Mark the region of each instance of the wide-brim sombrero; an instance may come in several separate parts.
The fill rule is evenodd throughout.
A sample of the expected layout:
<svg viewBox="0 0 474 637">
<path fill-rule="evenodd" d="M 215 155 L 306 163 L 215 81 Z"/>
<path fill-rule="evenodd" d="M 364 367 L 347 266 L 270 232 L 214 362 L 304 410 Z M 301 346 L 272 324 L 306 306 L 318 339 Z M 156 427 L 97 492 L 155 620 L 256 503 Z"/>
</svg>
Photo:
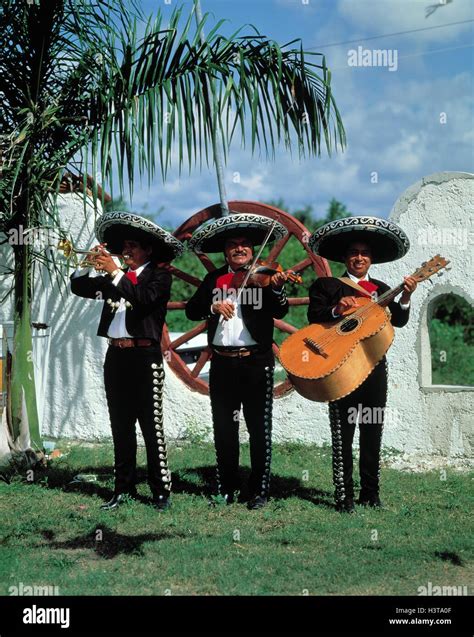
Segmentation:
<svg viewBox="0 0 474 637">
<path fill-rule="evenodd" d="M 286 236 L 287 230 L 281 223 L 263 215 L 247 213 L 233 213 L 220 218 L 209 220 L 194 232 L 188 243 L 189 248 L 197 252 L 211 253 L 224 252 L 225 242 L 232 237 L 244 236 L 256 246 L 260 245 L 264 240 L 271 227 L 272 229 L 268 242 L 273 242 Z"/>
<path fill-rule="evenodd" d="M 114 211 L 105 213 L 97 220 L 95 229 L 96 235 L 100 242 L 107 244 L 107 249 L 113 253 L 120 253 L 123 248 L 123 243 L 126 239 L 138 241 L 143 240 L 151 244 L 153 248 L 152 259 L 158 262 L 168 262 L 182 254 L 184 250 L 184 245 L 170 233 L 151 221 L 133 213 Z"/>
<path fill-rule="evenodd" d="M 314 232 L 311 236 L 308 243 L 311 250 L 320 256 L 333 261 L 344 262 L 346 253 L 349 245 L 354 242 L 363 242 L 368 244 L 371 250 L 373 263 L 384 263 L 394 261 L 402 257 L 408 252 L 410 245 L 409 239 L 403 230 L 392 222 L 381 218 L 368 216 L 356 216 L 329 222 Z"/>
</svg>

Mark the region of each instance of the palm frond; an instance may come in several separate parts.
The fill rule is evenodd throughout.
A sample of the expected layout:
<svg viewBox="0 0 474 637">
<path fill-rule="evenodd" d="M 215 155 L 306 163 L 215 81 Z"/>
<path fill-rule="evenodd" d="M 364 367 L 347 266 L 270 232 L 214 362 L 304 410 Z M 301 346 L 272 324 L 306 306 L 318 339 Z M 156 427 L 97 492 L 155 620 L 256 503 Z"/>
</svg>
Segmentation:
<svg viewBox="0 0 474 637">
<path fill-rule="evenodd" d="M 132 193 L 135 172 L 152 180 L 159 166 L 164 179 L 172 162 L 189 170 L 213 159 L 211 138 L 217 132 L 226 158 L 234 140 L 272 157 L 279 143 L 302 154 L 319 155 L 324 147 L 329 152 L 345 144 L 344 128 L 331 90 L 331 76 L 323 55 L 305 52 L 299 40 L 282 46 L 260 34 L 254 27 L 247 26 L 226 37 L 220 32 L 223 20 L 211 26 L 209 14 L 195 27 L 193 15 L 184 16 L 182 8 L 174 10 L 166 22 L 161 12 L 146 20 L 137 4 L 118 0 L 43 0 L 37 5 L 18 0 L 4 0 L 0 9 L 0 141 L 2 177 L 0 181 L 0 210 L 6 214 L 4 228 L 21 223 L 37 226 L 52 222 L 44 202 L 53 201 L 65 170 L 78 170 L 112 186 L 112 167 L 117 171 L 121 194 L 126 180 Z M 209 31 L 204 43 L 200 41 L 202 30 Z"/>
</svg>

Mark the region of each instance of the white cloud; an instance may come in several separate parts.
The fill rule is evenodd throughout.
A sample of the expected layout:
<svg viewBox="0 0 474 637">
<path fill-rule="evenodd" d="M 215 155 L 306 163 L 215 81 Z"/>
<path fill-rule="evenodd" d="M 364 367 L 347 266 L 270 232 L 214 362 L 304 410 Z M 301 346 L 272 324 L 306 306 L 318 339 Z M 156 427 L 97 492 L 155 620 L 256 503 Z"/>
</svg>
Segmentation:
<svg viewBox="0 0 474 637">
<path fill-rule="evenodd" d="M 436 26 L 450 22 L 457 22 L 473 19 L 473 5 L 471 0 L 454 0 L 450 3 L 439 7 L 429 18 L 425 18 L 425 10 L 428 5 L 438 4 L 439 0 L 359 0 L 355 2 L 351 0 L 338 0 L 337 13 L 348 22 L 350 27 L 359 29 L 352 38 L 382 34 Z M 402 38 L 412 39 L 419 43 L 435 42 L 439 44 L 446 44 L 472 29 L 472 24 L 460 24 L 444 28 L 422 31 L 384 40 L 384 46 L 390 46 L 390 40 L 398 41 Z M 377 43 L 376 48 L 381 47 Z"/>
<path fill-rule="evenodd" d="M 317 11 L 318 7 L 318 0 L 275 0 L 275 4 L 280 7 L 297 10 L 305 11 L 308 13 L 313 13 Z"/>
<path fill-rule="evenodd" d="M 277 149 L 275 162 L 266 162 L 239 147 L 237 138 L 232 146 L 226 171 L 228 198 L 268 201 L 283 198 L 292 209 L 311 203 L 318 214 L 323 214 L 330 198 L 335 197 L 347 205 L 352 212 L 386 216 L 404 190 L 423 176 L 443 170 L 472 170 L 473 128 L 472 76 L 467 72 L 456 72 L 455 61 L 450 68 L 442 54 L 434 60 L 442 62 L 438 70 L 430 56 L 400 60 L 398 72 L 390 73 L 385 69 L 350 69 L 347 65 L 347 51 L 353 44 L 320 50 L 326 54 L 328 66 L 333 69 L 333 92 L 345 125 L 348 141 L 347 152 L 300 161 L 281 147 Z M 435 12 L 428 20 L 424 18 L 425 7 L 438 0 L 372 0 L 340 0 L 336 10 L 311 38 L 305 37 L 304 47 L 423 27 L 472 18 L 470 4 L 462 0 L 456 0 Z M 196 212 L 218 201 L 218 191 L 214 169 L 194 167 L 190 176 L 185 170 L 180 177 L 177 170 L 171 170 L 164 186 L 158 176 L 150 191 L 137 187 L 135 201 L 136 210 L 147 204 L 149 213 L 164 205 L 164 212 L 160 218 L 175 226 Z M 448 46 L 471 26 L 462 25 L 362 43 L 371 49 L 407 45 L 407 51 Z M 278 0 L 279 5 L 300 7 L 300 0 Z M 447 124 L 440 123 L 440 112 L 447 112 Z M 378 172 L 378 183 L 371 183 L 372 171 Z M 240 172 L 240 184 L 233 181 L 235 172 Z M 311 21 L 315 26 L 319 23 L 312 13 Z"/>
</svg>

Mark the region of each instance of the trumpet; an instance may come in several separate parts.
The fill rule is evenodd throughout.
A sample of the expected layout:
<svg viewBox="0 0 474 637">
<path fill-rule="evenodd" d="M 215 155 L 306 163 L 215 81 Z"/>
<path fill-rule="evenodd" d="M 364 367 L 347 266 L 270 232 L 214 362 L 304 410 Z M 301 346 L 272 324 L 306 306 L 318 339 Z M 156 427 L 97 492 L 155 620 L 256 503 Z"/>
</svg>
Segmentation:
<svg viewBox="0 0 474 637">
<path fill-rule="evenodd" d="M 93 260 L 85 259 L 79 262 L 77 255 L 99 256 L 101 252 L 94 250 L 78 250 L 71 241 L 65 238 L 59 240 L 57 247 L 57 250 L 62 251 L 65 258 L 69 260 L 72 259 L 75 267 L 95 267 Z M 115 253 L 111 253 L 105 250 L 106 253 L 113 257 L 118 257 L 123 263 L 123 258 L 129 256 Z"/>
</svg>

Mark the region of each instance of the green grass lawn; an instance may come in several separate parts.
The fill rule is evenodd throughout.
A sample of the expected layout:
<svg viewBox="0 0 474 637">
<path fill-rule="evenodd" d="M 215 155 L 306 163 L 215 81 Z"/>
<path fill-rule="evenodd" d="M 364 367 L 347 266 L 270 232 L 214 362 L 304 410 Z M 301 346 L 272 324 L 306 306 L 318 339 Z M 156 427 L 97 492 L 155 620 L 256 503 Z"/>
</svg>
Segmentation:
<svg viewBox="0 0 474 637">
<path fill-rule="evenodd" d="M 387 508 L 381 510 L 357 508 L 356 516 L 342 515 L 333 509 L 330 449 L 296 445 L 274 445 L 272 500 L 264 510 L 250 512 L 241 504 L 211 508 L 208 504 L 214 461 L 213 447 L 203 444 L 169 448 L 173 477 L 173 507 L 160 515 L 147 502 L 150 496 L 143 469 L 139 473 L 142 502 L 132 502 L 113 512 L 101 512 L 98 506 L 112 495 L 112 447 L 103 443 L 94 447 L 72 446 L 67 456 L 55 461 L 31 484 L 18 475 L 9 485 L 0 481 L 0 595 L 5 595 L 13 584 L 58 586 L 60 595 L 333 595 L 416 595 L 419 586 L 468 586 L 472 595 L 473 538 L 467 515 L 471 509 L 472 476 L 448 470 L 444 481 L 439 471 L 421 474 L 402 473 L 388 468 L 382 469 L 382 496 Z M 77 473 L 94 473 L 100 475 L 96 483 L 73 485 L 68 484 Z M 248 476 L 248 448 L 244 446 L 244 476 Z M 140 466 L 144 467 L 144 450 L 139 451 Z"/>
</svg>

